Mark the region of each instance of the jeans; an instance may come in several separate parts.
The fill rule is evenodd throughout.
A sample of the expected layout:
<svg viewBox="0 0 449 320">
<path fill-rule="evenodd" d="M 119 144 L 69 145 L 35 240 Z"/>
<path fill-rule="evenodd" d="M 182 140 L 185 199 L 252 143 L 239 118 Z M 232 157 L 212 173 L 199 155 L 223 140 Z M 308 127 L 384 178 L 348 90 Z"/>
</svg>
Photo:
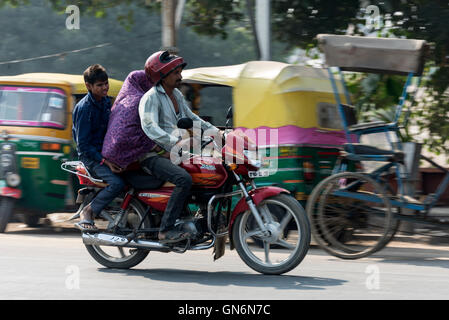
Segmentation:
<svg viewBox="0 0 449 320">
<path fill-rule="evenodd" d="M 154 176 L 160 180 L 167 181 L 174 184 L 175 187 L 169 200 L 165 211 L 161 221 L 160 232 L 163 232 L 173 228 L 177 218 L 181 217 L 185 202 L 189 196 L 192 183 L 192 177 L 182 168 L 172 163 L 169 159 L 158 156 L 153 156 L 142 161 L 141 166 L 149 169 Z"/>
<path fill-rule="evenodd" d="M 81 159 L 81 160 L 92 174 L 105 181 L 108 185 L 99 192 L 96 196 L 91 203 L 91 207 L 94 214 L 96 216 L 111 202 L 120 194 L 124 187 L 125 183 L 122 178 L 118 175 L 112 172 L 108 166 L 102 163 L 102 165 L 98 162 L 87 159 Z"/>
</svg>

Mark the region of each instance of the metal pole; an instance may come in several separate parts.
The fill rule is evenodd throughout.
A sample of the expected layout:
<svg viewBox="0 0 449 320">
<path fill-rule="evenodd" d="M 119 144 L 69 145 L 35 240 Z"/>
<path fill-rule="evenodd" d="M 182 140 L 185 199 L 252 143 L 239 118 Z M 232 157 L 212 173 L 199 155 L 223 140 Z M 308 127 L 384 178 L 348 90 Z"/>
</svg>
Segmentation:
<svg viewBox="0 0 449 320">
<path fill-rule="evenodd" d="M 418 143 L 409 142 L 402 144 L 405 155 L 405 161 L 406 179 L 404 182 L 404 194 L 411 197 L 415 197 L 416 193 L 415 186 L 419 178 L 419 167 L 420 157 L 422 145 Z M 401 225 L 400 230 L 407 233 L 414 233 L 415 226 L 413 222 L 403 221 Z M 414 210 L 404 208 L 403 212 L 409 215 L 415 215 Z"/>
<path fill-rule="evenodd" d="M 175 31 L 176 33 L 179 29 L 181 22 L 186 0 L 178 0 L 178 3 L 176 7 L 175 16 Z"/>
<path fill-rule="evenodd" d="M 258 40 L 260 48 L 260 60 L 271 60 L 271 27 L 270 23 L 271 9 L 270 0 L 256 0 L 256 28 Z"/>
<path fill-rule="evenodd" d="M 177 0 L 163 0 L 162 3 L 162 50 L 166 50 L 174 54 L 178 52 L 178 50 L 176 47 L 176 39 L 175 16 L 175 12 L 176 8 Z"/>
</svg>

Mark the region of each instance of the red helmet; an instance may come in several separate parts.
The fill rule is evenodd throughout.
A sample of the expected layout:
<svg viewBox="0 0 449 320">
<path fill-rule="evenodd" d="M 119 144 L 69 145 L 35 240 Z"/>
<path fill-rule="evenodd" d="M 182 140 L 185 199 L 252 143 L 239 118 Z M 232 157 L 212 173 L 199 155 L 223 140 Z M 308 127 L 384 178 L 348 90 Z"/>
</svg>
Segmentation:
<svg viewBox="0 0 449 320">
<path fill-rule="evenodd" d="M 147 76 L 151 79 L 151 81 L 157 85 L 160 81 L 172 71 L 179 66 L 183 68 L 188 64 L 184 62 L 183 58 L 175 55 L 170 55 L 169 51 L 158 51 L 150 56 L 147 60 L 145 64 L 145 72 Z"/>
</svg>

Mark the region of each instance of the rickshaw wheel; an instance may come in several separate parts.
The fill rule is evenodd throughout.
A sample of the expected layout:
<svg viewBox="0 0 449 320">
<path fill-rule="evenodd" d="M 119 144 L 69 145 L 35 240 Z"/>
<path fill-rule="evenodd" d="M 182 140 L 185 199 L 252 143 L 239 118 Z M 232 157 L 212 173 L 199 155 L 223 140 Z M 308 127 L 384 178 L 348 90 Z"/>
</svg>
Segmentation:
<svg viewBox="0 0 449 320">
<path fill-rule="evenodd" d="M 10 220 L 13 213 L 14 203 L 15 203 L 15 199 L 7 197 L 0 197 L 0 233 L 4 233 L 6 229 L 7 225 Z"/>
<path fill-rule="evenodd" d="M 329 253 L 343 259 L 356 259 L 368 256 L 383 248 L 393 237 L 398 225 L 393 215 L 390 200 L 382 186 L 366 174 L 348 172 L 344 172 L 328 177 L 315 187 L 307 202 L 307 212 L 311 225 L 314 238 L 320 247 Z M 338 192 L 350 192 L 351 198 L 348 193 L 335 194 Z"/>
<path fill-rule="evenodd" d="M 29 227 L 36 227 L 39 225 L 40 215 L 36 214 L 29 214 L 25 213 L 23 216 L 23 222 Z"/>
</svg>

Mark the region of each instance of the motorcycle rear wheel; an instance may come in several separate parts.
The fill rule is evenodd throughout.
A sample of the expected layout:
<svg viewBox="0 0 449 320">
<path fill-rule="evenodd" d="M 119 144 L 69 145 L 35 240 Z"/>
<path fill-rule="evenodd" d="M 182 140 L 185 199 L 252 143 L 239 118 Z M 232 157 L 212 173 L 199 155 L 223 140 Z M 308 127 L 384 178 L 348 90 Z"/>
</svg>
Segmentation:
<svg viewBox="0 0 449 320">
<path fill-rule="evenodd" d="M 125 248 L 125 247 L 104 246 L 92 245 L 85 245 L 86 248 L 90 255 L 99 263 L 107 268 L 126 269 L 132 268 L 144 260 L 151 250 Z M 137 200 L 133 199 L 130 203 L 128 209 L 128 216 L 127 227 L 133 229 L 138 227 L 138 225 L 143 217 L 145 212 L 143 207 Z M 143 223 L 143 228 L 149 228 L 149 222 L 147 218 Z M 114 203 L 120 206 L 121 200 Z M 101 223 L 95 222 L 97 226 Z M 102 229 L 99 225 L 100 233 Z"/>
<path fill-rule="evenodd" d="M 250 221 L 252 214 L 249 210 L 239 215 L 234 222 L 232 233 L 232 238 L 236 249 L 240 257 L 249 267 L 258 272 L 265 274 L 279 275 L 290 271 L 299 265 L 305 257 L 310 245 L 311 235 L 311 231 L 307 216 L 304 210 L 295 198 L 286 194 L 281 194 L 265 199 L 256 207 L 260 210 L 265 210 L 269 215 L 269 219 L 263 218 L 264 225 L 268 226 L 272 236 L 263 236 L 260 231 L 258 226 Z M 253 237 L 255 236 L 263 242 L 263 249 L 259 248 L 254 242 Z M 279 214 L 279 210 L 283 212 L 280 220 L 278 222 Z M 276 207 L 276 218 L 272 212 L 274 207 Z M 283 231 L 289 226 L 289 232 Z"/>
</svg>

